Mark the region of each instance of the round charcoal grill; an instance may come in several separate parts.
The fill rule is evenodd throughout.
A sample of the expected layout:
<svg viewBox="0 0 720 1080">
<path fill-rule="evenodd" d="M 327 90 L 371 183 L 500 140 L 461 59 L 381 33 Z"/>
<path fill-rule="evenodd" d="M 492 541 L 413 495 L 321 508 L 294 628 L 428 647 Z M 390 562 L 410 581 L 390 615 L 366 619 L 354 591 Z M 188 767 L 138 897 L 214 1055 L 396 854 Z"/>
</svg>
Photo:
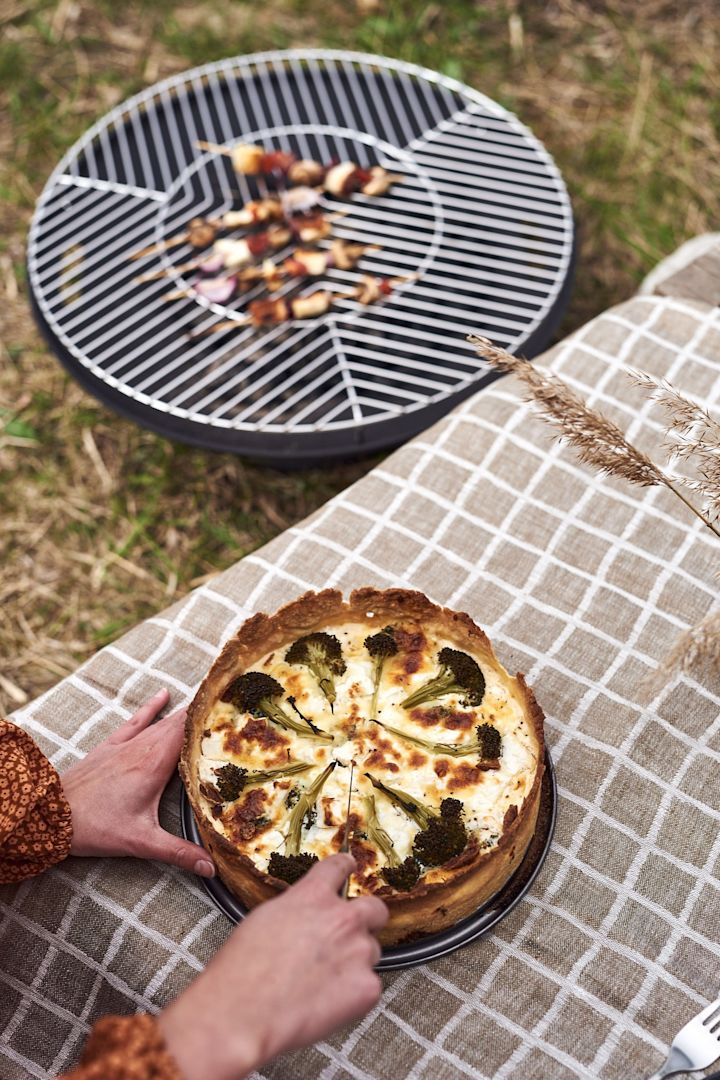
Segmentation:
<svg viewBox="0 0 720 1080">
<path fill-rule="evenodd" d="M 468 331 L 482 332 L 504 347 L 532 356 L 548 344 L 568 296 L 573 258 L 573 223 L 570 202 L 560 174 L 542 145 L 510 114 L 477 91 L 434 72 L 382 57 L 327 50 L 296 50 L 249 55 L 211 64 L 157 84 L 114 109 L 68 152 L 41 194 L 30 231 L 28 261 L 32 299 L 41 326 L 64 364 L 89 391 L 120 412 L 171 438 L 289 468 L 346 458 L 396 445 L 423 429 L 493 377 L 464 339 Z M 333 214 L 334 237 L 380 246 L 351 271 L 330 270 L 324 279 L 284 284 L 279 295 L 350 291 L 363 273 L 406 279 L 386 300 L 365 308 L 353 299 L 339 299 L 325 316 L 257 330 L 243 325 L 247 303 L 263 293 L 258 288 L 222 307 L 192 293 L 192 274 L 177 268 L 198 255 L 185 242 L 136 262 L 129 257 L 142 248 L 181 235 L 194 216 L 214 217 L 273 191 L 273 182 L 235 175 L 228 157 L 198 149 L 201 140 L 228 146 L 250 141 L 323 161 L 352 159 L 366 168 L 377 163 L 404 177 L 383 197 L 321 198 L 322 209 Z M 138 284 L 137 275 L 162 267 L 170 273 L 163 279 Z M 190 295 L 168 302 L 168 293 L 190 289 Z M 238 324 L 214 334 L 211 328 L 229 320 Z M 272 254 L 276 263 L 292 252 L 290 248 Z"/>
</svg>

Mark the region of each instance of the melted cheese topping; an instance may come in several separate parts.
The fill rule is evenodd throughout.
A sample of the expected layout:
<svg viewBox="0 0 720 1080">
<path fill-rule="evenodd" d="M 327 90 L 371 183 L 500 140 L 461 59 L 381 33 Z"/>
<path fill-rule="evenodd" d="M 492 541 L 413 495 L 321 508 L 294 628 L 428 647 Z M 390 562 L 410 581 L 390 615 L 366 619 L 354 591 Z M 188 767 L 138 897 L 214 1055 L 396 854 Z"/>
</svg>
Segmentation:
<svg viewBox="0 0 720 1080">
<path fill-rule="evenodd" d="M 373 793 L 379 825 L 388 833 L 401 860 L 411 854 L 418 824 L 372 785 L 365 773 L 437 810 L 445 797 L 462 800 L 465 829 L 485 849 L 497 845 L 508 808 L 521 806 L 534 781 L 538 763 L 538 742 L 515 691 L 516 682 L 501 669 L 481 664 L 487 687 L 479 707 L 465 706 L 460 695 L 448 695 L 408 711 L 399 705 L 403 699 L 438 673 L 438 650 L 453 643 L 439 637 L 427 638 L 416 626 L 401 636 L 399 653 L 385 662 L 377 703 L 377 724 L 369 720 L 373 686 L 373 663 L 363 644 L 373 625 L 351 624 L 329 630 L 340 640 L 347 671 L 335 680 L 336 698 L 333 711 L 308 668 L 285 663 L 283 650 L 268 654 L 252 667 L 269 674 L 283 686 L 287 695 L 277 703 L 292 717 L 299 719 L 286 700 L 292 694 L 301 713 L 333 738 L 331 743 L 302 737 L 267 720 L 241 712 L 229 703 L 217 701 L 208 716 L 202 738 L 199 778 L 205 792 L 208 820 L 263 871 L 274 851 L 284 855 L 291 806 L 330 762 L 336 762 L 316 801 L 314 818 L 303 827 L 301 850 L 323 857 L 339 850 L 344 836 L 351 762 L 355 762 L 352 786 L 352 836 L 358 871 L 349 887 L 352 895 L 385 885 L 378 873 L 386 863 L 383 855 L 363 839 L 366 794 Z M 216 770 L 231 762 L 251 771 L 279 767 L 288 761 L 309 763 L 308 771 L 246 787 L 236 802 L 222 804 L 215 796 Z M 497 728 L 503 739 L 498 768 L 478 769 L 479 755 L 454 756 L 427 749 L 381 727 L 386 723 L 412 738 L 454 746 L 476 743 L 476 726 L 488 723 Z M 430 882 L 442 878 L 442 870 L 427 868 L 423 880 Z"/>
</svg>

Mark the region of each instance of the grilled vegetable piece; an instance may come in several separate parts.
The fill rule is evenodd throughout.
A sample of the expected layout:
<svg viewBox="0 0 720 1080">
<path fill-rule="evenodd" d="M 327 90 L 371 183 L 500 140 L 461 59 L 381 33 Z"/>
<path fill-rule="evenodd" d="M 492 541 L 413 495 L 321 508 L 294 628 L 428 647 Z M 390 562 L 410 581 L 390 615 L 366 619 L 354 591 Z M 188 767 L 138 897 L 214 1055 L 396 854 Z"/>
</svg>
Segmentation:
<svg viewBox="0 0 720 1080">
<path fill-rule="evenodd" d="M 376 779 L 369 773 L 365 773 L 375 788 L 385 794 L 388 799 L 419 825 L 420 829 L 413 842 L 413 854 L 418 861 L 429 866 L 439 866 L 461 853 L 467 844 L 467 834 L 462 818 L 462 804 L 459 800 L 450 798 L 442 801 L 439 811 L 425 806 L 413 797 L 398 789 L 391 787 Z"/>
<path fill-rule="evenodd" d="M 384 867 L 381 871 L 381 875 L 388 885 L 397 891 L 409 891 L 413 889 L 419 880 L 422 872 L 422 868 L 415 857 L 410 855 L 401 863 Z"/>
<path fill-rule="evenodd" d="M 258 716 L 264 716 L 285 730 L 290 730 L 303 737 L 310 737 L 332 742 L 333 736 L 322 731 L 307 721 L 300 723 L 285 712 L 275 701 L 284 694 L 284 689 L 278 681 L 263 672 L 250 671 L 240 676 L 231 682 L 224 692 L 221 699 L 234 705 L 242 711 Z"/>
<path fill-rule="evenodd" d="M 247 770 L 230 763 L 214 771 L 217 778 L 216 788 L 224 802 L 236 801 L 246 785 Z"/>
<path fill-rule="evenodd" d="M 458 799 L 449 798 L 442 801 L 440 809 L 440 817 L 433 818 L 425 829 L 416 835 L 413 845 L 413 854 L 423 864 L 429 866 L 440 866 L 462 853 L 467 843 L 467 834 L 462 818 L 462 804 Z"/>
<path fill-rule="evenodd" d="M 480 749 L 480 756 L 481 760 L 492 760 L 500 758 L 502 754 L 502 737 L 498 729 L 491 724 L 485 723 L 476 727 L 476 731 L 478 742 Z"/>
<path fill-rule="evenodd" d="M 394 630 L 392 626 L 387 626 L 379 632 L 366 638 L 364 644 L 373 661 L 373 693 L 371 701 L 369 719 L 375 720 L 377 711 L 377 701 L 380 683 L 385 662 L 388 658 L 397 654 L 398 646 L 394 636 Z"/>
<path fill-rule="evenodd" d="M 477 740 L 470 743 L 460 744 L 437 742 L 412 735 L 379 720 L 374 720 L 378 725 L 391 734 L 403 739 L 412 744 L 431 753 L 445 755 L 451 757 L 466 757 L 478 753 L 481 760 L 493 760 L 499 758 L 502 752 L 502 738 L 497 728 L 489 724 L 476 726 Z"/>
<path fill-rule="evenodd" d="M 292 184 L 309 185 L 317 185 L 321 183 L 324 177 L 326 170 L 324 166 L 318 162 L 310 159 L 302 159 L 293 163 L 288 170 L 288 179 Z"/>
<path fill-rule="evenodd" d="M 485 679 L 477 662 L 466 653 L 445 646 L 438 652 L 438 659 L 441 669 L 437 676 L 421 686 L 400 703 L 402 707 L 408 709 L 453 693 L 463 695 L 464 703 L 472 707 L 480 705 L 485 692 Z"/>
<path fill-rule="evenodd" d="M 293 885 L 318 861 L 317 855 L 305 852 L 291 855 L 282 855 L 273 851 L 269 861 L 268 871 L 272 876 Z"/>
<path fill-rule="evenodd" d="M 287 651 L 285 657 L 286 663 L 307 666 L 318 681 L 320 689 L 330 704 L 332 710 L 336 695 L 334 678 L 343 674 L 347 668 L 342 656 L 341 644 L 336 636 L 323 632 L 316 632 L 302 637 L 295 641 Z"/>
<path fill-rule="evenodd" d="M 313 766 L 309 763 L 305 762 L 290 762 L 279 767 L 265 770 L 251 771 L 233 764 L 228 764 L 214 771 L 218 779 L 216 787 L 224 801 L 235 801 L 243 790 L 247 787 L 260 785 L 287 776 L 305 772 Z"/>
<path fill-rule="evenodd" d="M 312 817 L 317 799 L 327 779 L 336 766 L 337 762 L 333 761 L 318 775 L 307 790 L 301 792 L 290 814 L 288 832 L 286 837 L 285 850 L 288 855 L 297 855 L 300 851 L 302 829 L 308 816 L 312 822 Z"/>
</svg>

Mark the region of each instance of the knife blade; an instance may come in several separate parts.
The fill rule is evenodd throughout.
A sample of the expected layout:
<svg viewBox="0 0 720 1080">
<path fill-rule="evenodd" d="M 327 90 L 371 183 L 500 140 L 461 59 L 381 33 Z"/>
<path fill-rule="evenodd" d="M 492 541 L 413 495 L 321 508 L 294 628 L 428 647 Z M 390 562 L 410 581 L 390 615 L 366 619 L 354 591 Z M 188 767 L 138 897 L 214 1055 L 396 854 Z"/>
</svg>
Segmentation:
<svg viewBox="0 0 720 1080">
<path fill-rule="evenodd" d="M 340 848 L 340 853 L 348 853 L 350 849 L 350 819 L 353 791 L 352 786 L 355 763 L 352 759 L 350 767 L 350 774 L 348 798 L 343 841 Z M 350 876 L 349 874 L 339 894 L 344 898 L 347 898 L 349 885 Z"/>
</svg>

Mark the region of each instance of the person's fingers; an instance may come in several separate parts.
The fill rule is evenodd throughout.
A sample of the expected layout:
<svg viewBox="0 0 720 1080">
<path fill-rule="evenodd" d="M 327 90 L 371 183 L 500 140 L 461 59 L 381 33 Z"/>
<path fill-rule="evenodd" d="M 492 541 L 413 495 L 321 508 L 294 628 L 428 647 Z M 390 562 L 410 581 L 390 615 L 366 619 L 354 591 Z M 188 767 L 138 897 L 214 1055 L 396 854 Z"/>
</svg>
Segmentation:
<svg viewBox="0 0 720 1080">
<path fill-rule="evenodd" d="M 389 915 L 388 908 L 380 898 L 372 896 L 364 896 L 350 900 L 353 912 L 367 929 L 372 932 L 379 930 L 386 925 Z"/>
<path fill-rule="evenodd" d="M 154 766 L 164 786 L 177 765 L 184 739 L 187 710 L 183 708 L 164 718 L 152 727 L 144 738 L 152 741 Z"/>
<path fill-rule="evenodd" d="M 302 878 L 300 883 L 306 888 L 329 888 L 331 892 L 337 893 L 343 885 L 347 878 L 356 868 L 356 861 L 350 854 L 342 853 L 325 858 L 314 865 L 306 875 Z"/>
<path fill-rule="evenodd" d="M 375 936 L 367 936 L 367 946 L 370 964 L 373 968 L 379 963 L 382 953 L 382 949 L 379 942 Z"/>
<path fill-rule="evenodd" d="M 162 688 L 139 708 L 130 719 L 121 725 L 107 738 L 106 743 L 113 745 L 128 741 L 148 726 L 167 703 L 169 696 L 167 689 Z"/>
<path fill-rule="evenodd" d="M 204 877 L 214 877 L 215 868 L 207 851 L 201 847 L 165 831 L 158 826 L 139 841 L 137 854 L 141 857 L 153 859 L 178 867 Z"/>
</svg>

